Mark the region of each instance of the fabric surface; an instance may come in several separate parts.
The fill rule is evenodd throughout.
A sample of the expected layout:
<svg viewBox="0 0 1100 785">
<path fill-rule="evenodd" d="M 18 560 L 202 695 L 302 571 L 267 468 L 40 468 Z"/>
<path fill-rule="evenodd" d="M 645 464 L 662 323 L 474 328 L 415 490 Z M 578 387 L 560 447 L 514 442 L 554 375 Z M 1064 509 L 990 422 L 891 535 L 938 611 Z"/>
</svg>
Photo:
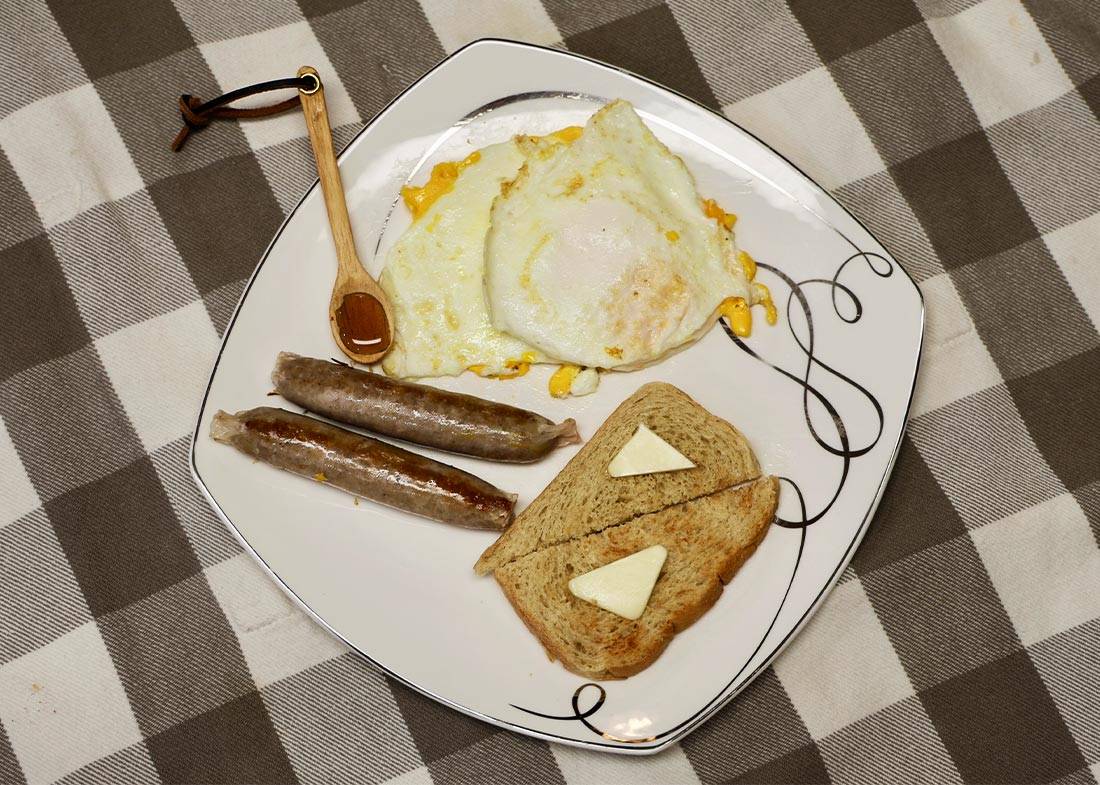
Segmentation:
<svg viewBox="0 0 1100 785">
<path fill-rule="evenodd" d="M 714 1 L 444 0 L 264 2 L 21 0 L 0 5 L 0 58 L 10 82 L 0 94 L 0 273 L 0 782 L 566 782 L 570 783 L 865 782 L 1094 782 L 1100 775 L 1100 257 L 1100 15 L 1094 0 L 756 0 Z M 844 581 L 790 649 L 738 699 L 677 747 L 655 758 L 624 759 L 533 741 L 441 708 L 371 670 L 294 608 L 233 540 L 201 499 L 186 468 L 189 433 L 221 332 L 266 242 L 315 176 L 300 117 L 213 125 L 176 156 L 167 147 L 180 125 L 176 99 L 184 91 L 205 97 L 314 64 L 323 74 L 339 145 L 423 71 L 466 42 L 488 34 L 559 46 L 642 73 L 727 114 L 791 158 L 865 222 L 919 282 L 928 306 L 926 343 L 911 424 L 880 510 Z"/>
</svg>

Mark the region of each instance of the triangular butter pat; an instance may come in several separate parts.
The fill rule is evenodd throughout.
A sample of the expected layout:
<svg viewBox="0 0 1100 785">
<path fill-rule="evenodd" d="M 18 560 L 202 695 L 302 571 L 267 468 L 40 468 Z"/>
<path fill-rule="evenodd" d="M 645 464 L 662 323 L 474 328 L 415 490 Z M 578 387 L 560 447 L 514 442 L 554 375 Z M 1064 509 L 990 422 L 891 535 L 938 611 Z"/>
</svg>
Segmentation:
<svg viewBox="0 0 1100 785">
<path fill-rule="evenodd" d="M 569 582 L 569 590 L 577 597 L 630 620 L 637 620 L 645 610 L 654 586 L 667 556 L 665 546 L 655 545 L 574 578 Z"/>
<path fill-rule="evenodd" d="M 611 477 L 622 477 L 694 468 L 695 464 L 685 456 L 652 431 L 643 422 L 635 433 L 610 462 L 608 467 Z"/>
</svg>

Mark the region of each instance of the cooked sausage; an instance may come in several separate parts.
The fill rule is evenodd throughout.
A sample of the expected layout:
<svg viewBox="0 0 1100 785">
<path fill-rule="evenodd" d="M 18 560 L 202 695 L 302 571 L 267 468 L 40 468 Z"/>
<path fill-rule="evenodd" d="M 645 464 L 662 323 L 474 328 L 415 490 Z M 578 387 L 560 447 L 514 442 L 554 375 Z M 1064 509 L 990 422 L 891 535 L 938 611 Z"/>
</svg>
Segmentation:
<svg viewBox="0 0 1100 785">
<path fill-rule="evenodd" d="M 320 415 L 381 434 L 446 451 L 504 462 L 530 462 L 540 459 L 556 447 L 581 441 L 574 420 L 568 419 L 559 424 L 537 414 L 515 407 L 433 387 L 394 379 L 333 362 L 282 352 L 278 356 L 272 378 L 276 391 L 286 399 Z"/>
<path fill-rule="evenodd" d="M 469 528 L 503 530 L 511 521 L 516 497 L 467 472 L 375 439 L 345 430 L 320 420 L 273 407 L 259 407 L 231 415 L 223 411 L 216 412 L 211 425 L 211 436 L 217 441 L 231 445 L 246 454 L 284 470 L 330 484 L 358 496 L 429 518 Z"/>
</svg>

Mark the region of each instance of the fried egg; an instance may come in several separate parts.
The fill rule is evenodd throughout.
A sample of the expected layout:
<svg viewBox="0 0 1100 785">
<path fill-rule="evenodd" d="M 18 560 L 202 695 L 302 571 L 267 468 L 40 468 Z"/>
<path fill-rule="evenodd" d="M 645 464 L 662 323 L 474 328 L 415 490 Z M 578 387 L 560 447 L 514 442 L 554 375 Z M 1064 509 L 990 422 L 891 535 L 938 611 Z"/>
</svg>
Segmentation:
<svg viewBox="0 0 1100 785">
<path fill-rule="evenodd" d="M 576 140 L 563 145 L 544 138 L 516 137 L 516 150 L 524 160 L 518 174 L 493 203 L 484 248 L 485 282 L 492 327 L 515 338 L 536 353 L 572 366 L 629 369 L 648 364 L 703 334 L 722 313 L 752 324 L 748 307 L 764 298 L 760 287 L 749 280 L 731 232 L 733 218 L 700 199 L 687 166 L 653 135 L 626 101 L 614 101 L 595 113 Z"/>
<path fill-rule="evenodd" d="M 545 360 L 545 355 L 520 339 L 493 328 L 484 292 L 484 242 L 493 201 L 499 194 L 502 184 L 514 178 L 526 158 L 515 139 L 473 152 L 463 161 L 437 164 L 425 185 L 405 187 L 403 198 L 414 220 L 389 252 L 379 282 L 390 299 L 395 323 L 394 345 L 381 364 L 387 374 L 402 377 L 456 375 L 470 369 L 482 375 L 514 376 L 523 374 L 531 363 Z"/>
</svg>

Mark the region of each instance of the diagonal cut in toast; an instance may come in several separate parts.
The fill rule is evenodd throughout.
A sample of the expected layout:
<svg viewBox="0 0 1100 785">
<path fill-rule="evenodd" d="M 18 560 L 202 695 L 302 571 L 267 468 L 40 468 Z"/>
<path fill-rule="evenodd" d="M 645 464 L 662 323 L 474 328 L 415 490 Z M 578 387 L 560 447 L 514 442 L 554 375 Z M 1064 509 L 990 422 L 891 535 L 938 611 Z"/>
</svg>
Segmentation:
<svg viewBox="0 0 1100 785">
<path fill-rule="evenodd" d="M 778 496 L 778 479 L 766 477 L 644 515 L 593 533 L 529 553 L 496 568 L 494 575 L 516 611 L 551 656 L 573 672 L 594 679 L 626 678 L 649 666 L 661 653 L 676 634 L 691 624 L 715 603 L 726 584 L 760 543 L 774 517 Z M 634 622 L 574 597 L 568 589 L 569 579 L 655 544 L 664 545 L 669 554 L 642 616 Z"/>
<path fill-rule="evenodd" d="M 657 382 L 646 384 L 625 400 L 546 488 L 515 520 L 499 539 L 482 554 L 474 568 L 479 575 L 485 575 L 518 558 L 556 544 L 573 540 L 652 512 L 758 478 L 762 472 L 745 437 L 729 423 L 707 411 L 684 392 L 669 384 Z M 678 471 L 613 478 L 608 475 L 609 462 L 635 433 L 639 423 L 643 423 L 695 464 L 695 468 Z"/>
</svg>

